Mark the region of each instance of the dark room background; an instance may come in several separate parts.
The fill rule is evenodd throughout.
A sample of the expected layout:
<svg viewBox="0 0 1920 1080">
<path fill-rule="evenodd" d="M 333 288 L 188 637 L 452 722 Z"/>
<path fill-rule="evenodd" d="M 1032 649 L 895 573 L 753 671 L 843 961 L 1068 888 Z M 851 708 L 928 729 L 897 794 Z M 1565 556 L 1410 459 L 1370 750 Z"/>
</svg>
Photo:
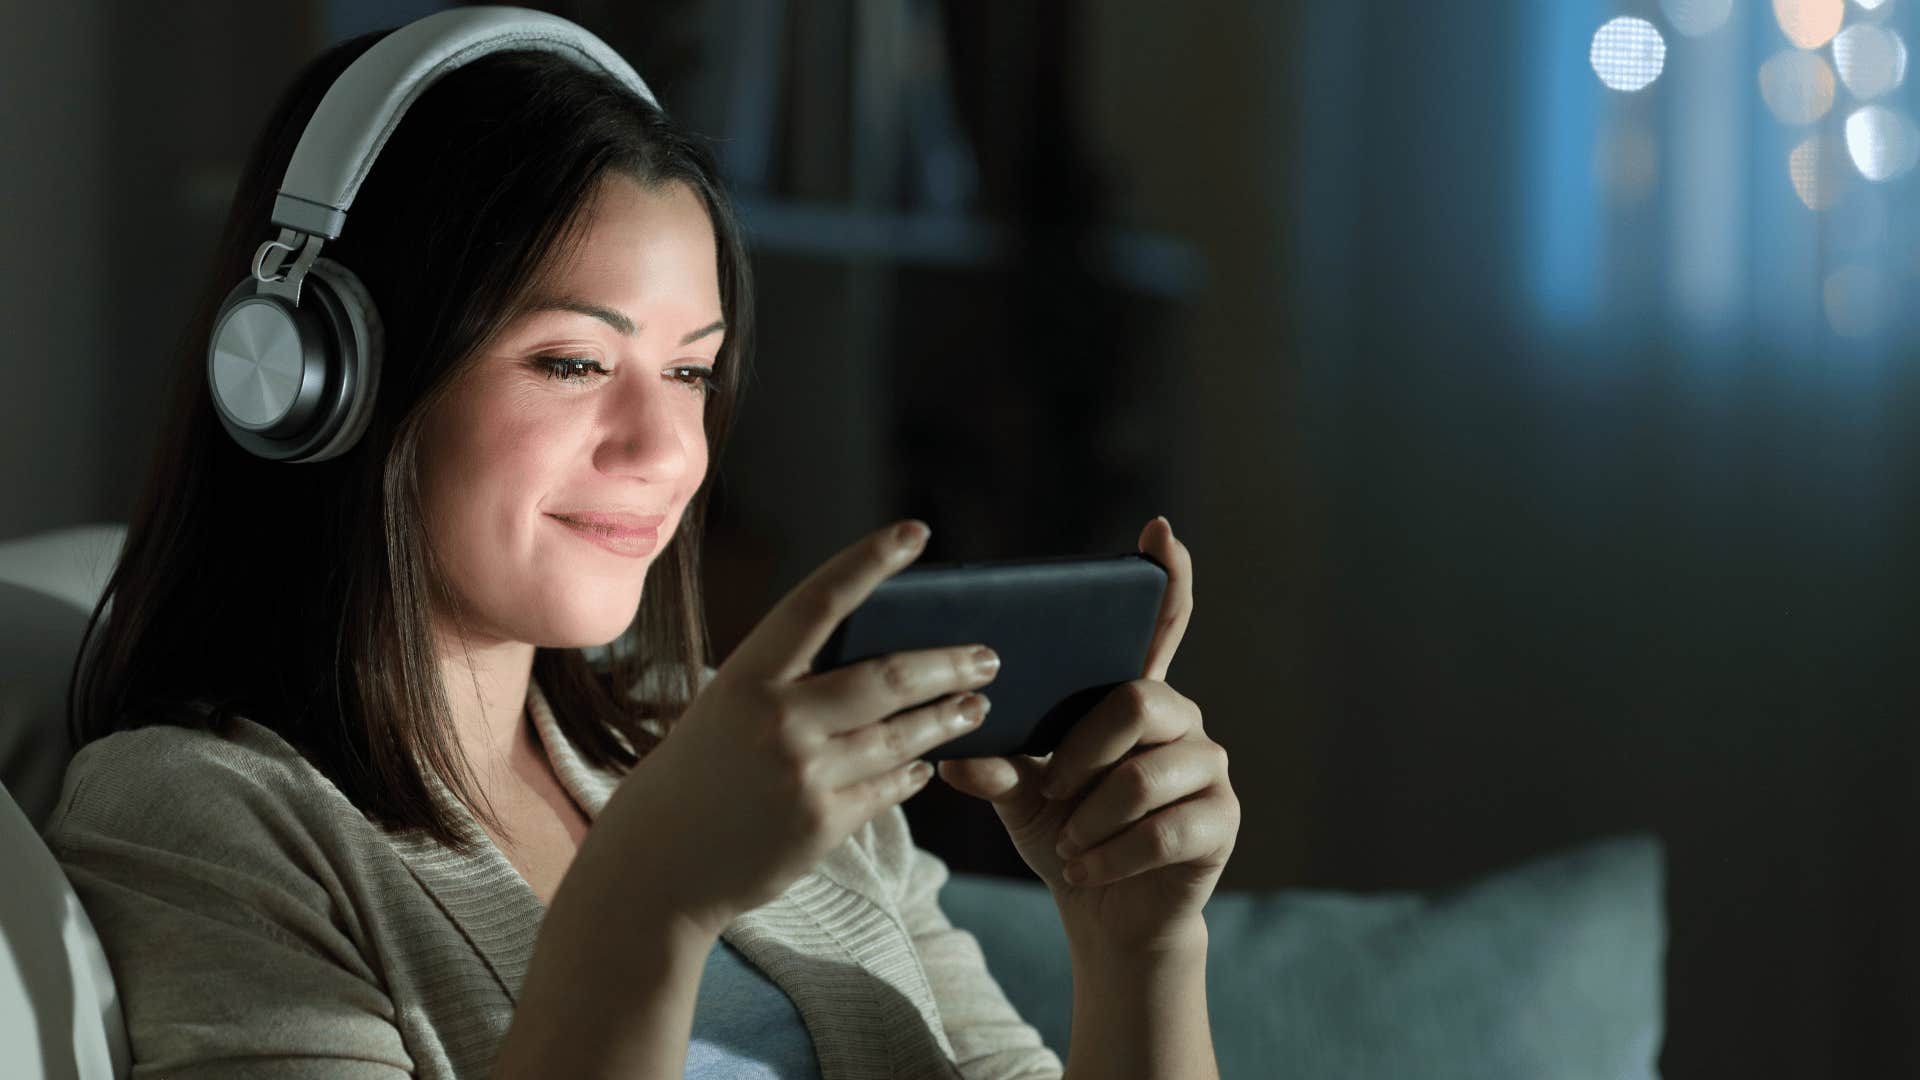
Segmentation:
<svg viewBox="0 0 1920 1080">
<path fill-rule="evenodd" d="M 1222 888 L 1434 889 L 1608 833 L 1651 831 L 1666 847 L 1669 927 L 1665 1076 L 1920 1076 L 1920 933 L 1916 933 L 1916 622 L 1920 401 L 1920 128 L 1905 44 L 1920 35 L 1920 0 L 1559 0 L 1122 3 L 683 1 L 533 4 L 577 21 L 628 55 L 671 113 L 716 139 L 753 243 L 761 318 L 756 380 L 719 471 L 708 564 L 713 643 L 724 654 L 801 574 L 865 531 L 909 514 L 933 525 L 929 561 L 1128 551 L 1145 522 L 1163 512 L 1194 557 L 1196 612 L 1170 677 L 1230 752 L 1245 822 Z M 149 411 L 255 127 L 292 71 L 329 42 L 448 6 L 441 3 L 15 3 L 1 42 L 0 291 L 11 354 L 0 431 L 0 539 L 126 515 L 156 426 Z M 919 838 L 957 869 L 1024 873 L 987 807 L 934 784 L 907 806 Z"/>
</svg>

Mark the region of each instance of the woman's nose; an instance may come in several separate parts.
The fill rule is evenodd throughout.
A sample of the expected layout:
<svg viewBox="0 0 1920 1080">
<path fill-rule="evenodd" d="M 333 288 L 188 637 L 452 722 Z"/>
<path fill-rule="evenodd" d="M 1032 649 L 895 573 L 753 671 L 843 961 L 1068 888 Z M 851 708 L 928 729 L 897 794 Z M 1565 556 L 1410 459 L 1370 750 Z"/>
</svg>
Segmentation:
<svg viewBox="0 0 1920 1080">
<path fill-rule="evenodd" d="M 640 473 L 650 478 L 667 478 L 683 467 L 688 450 L 684 444 L 683 419 L 675 415 L 669 395 L 678 388 L 666 385 L 662 385 L 615 397 L 622 399 L 613 403 L 597 455 L 602 459 L 597 463 L 607 471 Z"/>
</svg>

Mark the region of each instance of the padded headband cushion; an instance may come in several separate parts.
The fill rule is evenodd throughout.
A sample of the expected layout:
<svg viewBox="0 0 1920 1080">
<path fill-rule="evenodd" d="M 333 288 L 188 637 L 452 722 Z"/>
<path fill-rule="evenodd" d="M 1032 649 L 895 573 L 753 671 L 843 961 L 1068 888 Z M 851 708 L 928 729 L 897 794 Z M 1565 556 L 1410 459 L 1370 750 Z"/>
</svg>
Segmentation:
<svg viewBox="0 0 1920 1080">
<path fill-rule="evenodd" d="M 338 238 L 348 209 L 378 153 L 413 101 L 441 75 L 492 52 L 531 49 L 553 52 L 617 78 L 650 105 L 659 106 L 648 86 L 620 55 L 595 36 L 564 18 L 516 7 L 484 6 L 446 10 L 407 24 L 378 41 L 342 73 L 325 94 L 293 154 L 274 209 L 273 224 L 329 239 Z"/>
</svg>

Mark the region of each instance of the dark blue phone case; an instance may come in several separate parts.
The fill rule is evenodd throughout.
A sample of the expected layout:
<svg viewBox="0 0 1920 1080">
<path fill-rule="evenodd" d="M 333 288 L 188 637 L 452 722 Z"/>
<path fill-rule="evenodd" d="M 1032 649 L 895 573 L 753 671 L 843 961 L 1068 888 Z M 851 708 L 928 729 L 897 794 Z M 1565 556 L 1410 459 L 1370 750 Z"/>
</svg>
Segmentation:
<svg viewBox="0 0 1920 1080">
<path fill-rule="evenodd" d="M 883 581 L 834 631 L 811 664 L 815 674 L 896 652 L 983 643 L 998 652 L 1003 664 L 995 680 L 980 689 L 993 704 L 982 726 L 920 755 L 924 760 L 1053 752 L 1067 731 L 1114 687 L 1142 676 L 1167 580 L 1167 571 L 1152 557 L 1139 552 L 1108 556 L 1061 556 L 1032 559 L 914 565 Z"/>
</svg>

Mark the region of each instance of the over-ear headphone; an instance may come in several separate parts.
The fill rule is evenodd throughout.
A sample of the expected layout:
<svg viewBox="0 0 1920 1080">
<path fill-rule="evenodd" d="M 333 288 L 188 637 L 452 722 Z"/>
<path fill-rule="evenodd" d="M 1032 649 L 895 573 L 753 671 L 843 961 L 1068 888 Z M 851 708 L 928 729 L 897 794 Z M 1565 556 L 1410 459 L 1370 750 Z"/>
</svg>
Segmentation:
<svg viewBox="0 0 1920 1080">
<path fill-rule="evenodd" d="M 302 133 L 274 204 L 271 221 L 281 232 L 255 250 L 250 275 L 231 291 L 216 314 L 207 354 L 207 376 L 216 412 L 225 428 L 242 447 L 259 457 L 290 462 L 319 462 L 347 452 L 365 431 L 379 382 L 383 340 L 382 320 L 366 288 L 347 267 L 318 255 L 323 243 L 340 236 L 350 206 L 377 155 L 409 106 L 436 78 L 495 51 L 531 49 L 551 52 L 617 78 L 649 105 L 658 106 L 650 89 L 618 53 L 578 25 L 557 16 L 515 7 L 493 6 L 446 10 L 405 25 L 376 42 L 334 81 Z"/>
</svg>

